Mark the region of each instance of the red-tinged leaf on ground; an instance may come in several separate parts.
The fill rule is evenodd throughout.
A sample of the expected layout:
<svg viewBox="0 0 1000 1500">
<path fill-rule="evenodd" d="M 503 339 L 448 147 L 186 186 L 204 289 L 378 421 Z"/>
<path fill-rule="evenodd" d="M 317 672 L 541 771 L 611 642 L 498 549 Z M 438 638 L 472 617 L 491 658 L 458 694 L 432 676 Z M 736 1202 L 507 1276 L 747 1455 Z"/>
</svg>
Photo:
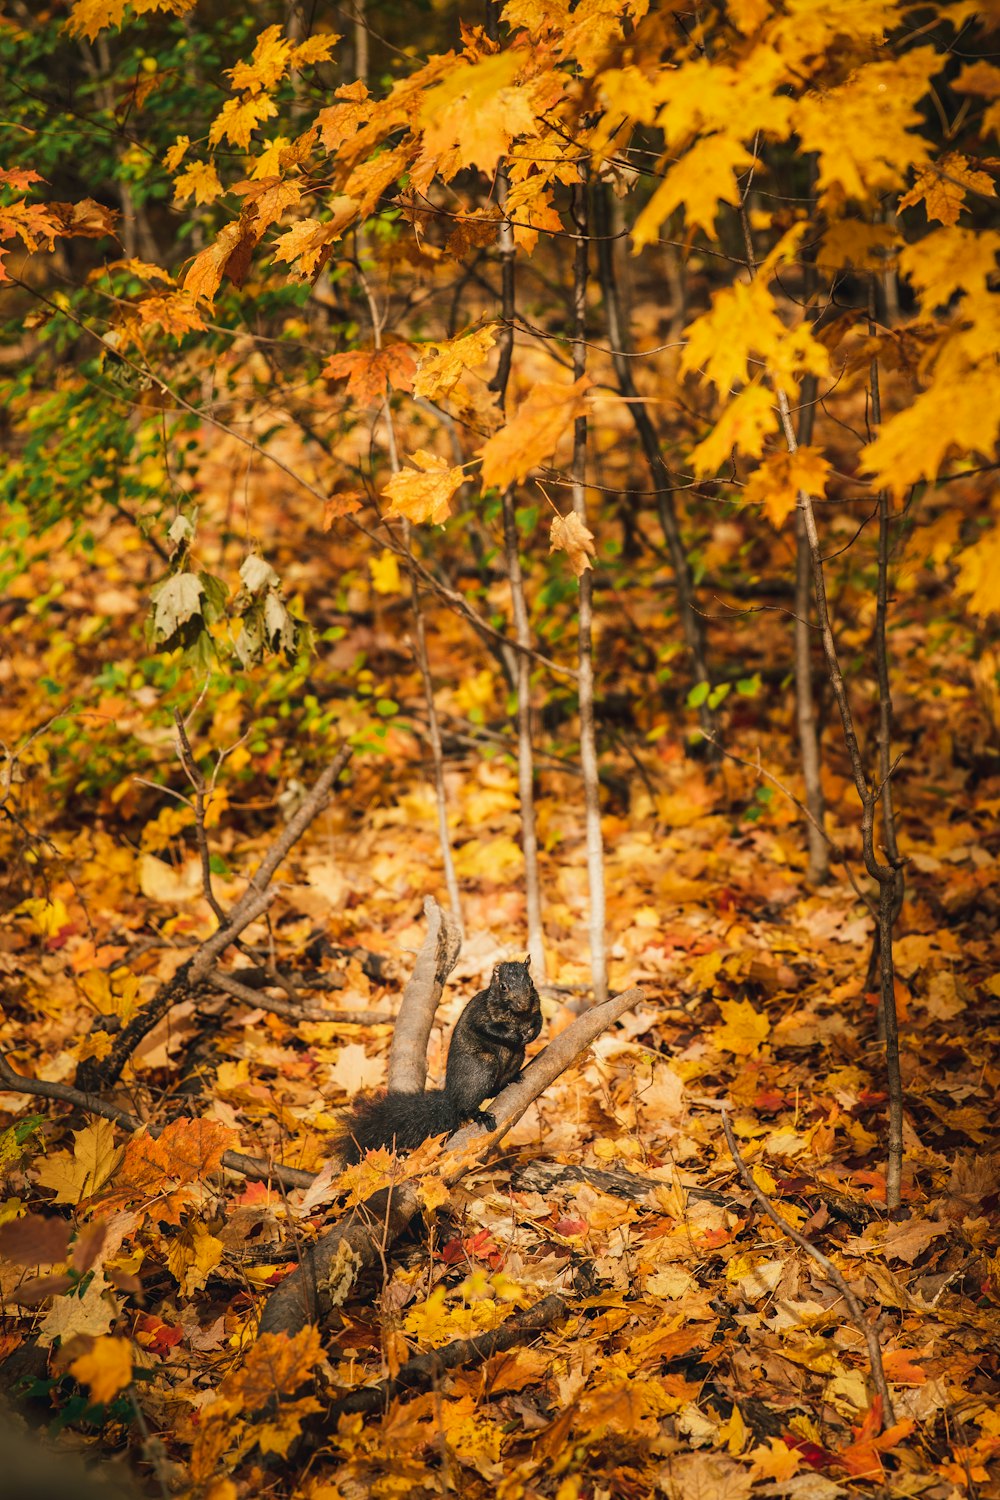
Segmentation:
<svg viewBox="0 0 1000 1500">
<path fill-rule="evenodd" d="M 61 1264 L 66 1260 L 72 1225 L 66 1220 L 57 1217 L 31 1214 L 0 1224 L 0 1257 L 24 1266 Z"/>
<path fill-rule="evenodd" d="M 109 1200 L 128 1203 L 159 1196 L 161 1208 L 169 1209 L 169 1190 L 200 1180 L 218 1170 L 223 1153 L 235 1144 L 235 1132 L 215 1120 L 205 1119 L 179 1119 L 167 1125 L 157 1140 L 144 1131 L 133 1136 L 126 1145 L 121 1167 L 116 1174 L 108 1196 Z"/>
<path fill-rule="evenodd" d="M 586 412 L 585 393 L 593 382 L 585 375 L 571 385 L 553 382 L 539 382 L 517 410 L 513 417 L 478 450 L 482 460 L 482 480 L 484 487 L 504 488 L 525 478 L 531 469 L 551 456 L 561 439 L 572 430 L 573 421 Z"/>
<path fill-rule="evenodd" d="M 880 1455 L 894 1448 L 914 1431 L 915 1424 L 910 1418 L 898 1423 L 882 1432 L 882 1396 L 875 1396 L 860 1425 L 851 1427 L 855 1437 L 855 1442 L 834 1454 L 835 1464 L 856 1477 L 878 1478 L 884 1471 Z"/>
<path fill-rule="evenodd" d="M 834 1455 L 826 1449 L 806 1439 L 801 1438 L 793 1434 L 785 1433 L 780 1440 L 793 1452 L 799 1455 L 802 1461 L 811 1468 L 818 1470 L 826 1470 L 834 1461 Z"/>
<path fill-rule="evenodd" d="M 184 1329 L 178 1325 L 172 1325 L 153 1314 L 141 1313 L 136 1321 L 134 1333 L 137 1343 L 159 1357 L 167 1355 L 171 1349 L 180 1344 L 184 1337 Z"/>
<path fill-rule="evenodd" d="M 897 1349 L 883 1352 L 883 1366 L 887 1379 L 895 1384 L 916 1386 L 924 1384 L 927 1379 L 926 1371 L 919 1365 L 913 1363 L 913 1351 Z M 923 1355 L 928 1351 L 918 1351 Z"/>
<path fill-rule="evenodd" d="M 411 391 L 417 361 L 410 347 L 404 344 L 391 344 L 380 350 L 364 351 L 347 351 L 330 357 L 321 373 L 328 379 L 340 379 L 348 376 L 347 394 L 362 405 L 380 404 L 385 399 L 387 383 L 397 390 Z"/>
</svg>

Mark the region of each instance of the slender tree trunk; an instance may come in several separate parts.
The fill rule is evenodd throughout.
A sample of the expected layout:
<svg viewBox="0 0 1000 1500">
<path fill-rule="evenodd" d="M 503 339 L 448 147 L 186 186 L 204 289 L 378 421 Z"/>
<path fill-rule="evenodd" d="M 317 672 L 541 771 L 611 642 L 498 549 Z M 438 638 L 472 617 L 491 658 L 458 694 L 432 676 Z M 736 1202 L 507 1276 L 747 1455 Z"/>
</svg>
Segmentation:
<svg viewBox="0 0 1000 1500">
<path fill-rule="evenodd" d="M 448 825 L 447 797 L 444 776 L 443 749 L 427 650 L 425 623 L 421 605 L 417 572 L 411 556 L 412 538 L 410 521 L 404 519 L 402 529 L 408 561 L 415 635 L 415 652 L 423 684 L 428 721 L 428 734 L 432 755 L 439 838 L 449 906 L 460 932 L 464 936 L 461 902 Z M 398 474 L 400 466 L 391 410 L 388 386 L 383 409 L 387 432 L 387 446 L 391 473 Z M 376 349 L 382 348 L 382 321 L 371 289 L 362 271 L 361 278 L 369 306 L 373 330 L 373 342 Z"/>
<path fill-rule="evenodd" d="M 822 788 L 820 742 L 813 683 L 811 618 L 812 612 L 811 559 L 801 511 L 797 509 L 795 520 L 796 555 L 794 649 L 797 719 L 806 804 L 813 820 L 806 823 L 808 858 L 807 879 L 811 885 L 823 885 L 829 876 L 829 846 L 822 833 L 825 823 L 825 799 Z M 808 376 L 803 383 L 798 439 L 799 445 L 808 445 L 812 440 L 817 384 L 815 376 Z"/>
<path fill-rule="evenodd" d="M 710 684 L 702 622 L 694 608 L 690 571 L 678 520 L 672 486 L 655 429 L 637 390 L 631 368 L 629 332 L 622 318 L 615 277 L 606 187 L 599 183 L 594 183 L 594 227 L 598 249 L 599 270 L 613 362 L 620 391 L 627 401 L 651 474 L 660 522 L 673 564 L 679 615 L 696 682 Z M 715 718 L 706 701 L 699 706 L 699 718 L 703 732 L 714 738 Z"/>
<path fill-rule="evenodd" d="M 894 884 L 886 931 L 880 899 L 880 920 L 873 943 L 868 989 L 873 987 L 876 969 L 881 979 L 883 947 L 891 934 L 902 907 L 905 890 L 905 876 L 898 848 L 891 774 L 893 713 L 888 664 L 887 630 L 888 598 L 888 572 L 891 521 L 889 495 L 884 489 L 879 495 L 878 575 L 874 648 L 878 688 L 879 725 L 878 730 L 878 758 L 883 842 L 888 863 L 894 871 Z M 873 357 L 870 368 L 871 418 L 875 430 L 881 426 L 881 410 L 878 360 Z M 880 983 L 880 997 L 878 1015 L 878 1035 L 889 1047 L 889 1018 L 886 1011 L 884 983 Z M 875 283 L 873 277 L 869 290 L 869 335 L 875 336 Z"/>
<path fill-rule="evenodd" d="M 586 568 L 579 580 L 578 671 L 581 764 L 584 778 L 587 859 L 590 908 L 590 940 L 592 980 L 595 1004 L 607 998 L 607 975 L 605 933 L 606 908 L 598 758 L 596 742 L 593 675 L 592 619 L 593 615 L 593 571 Z M 588 192 L 586 167 L 580 164 L 580 181 L 574 185 L 572 209 L 577 238 L 574 271 L 574 319 L 573 380 L 579 381 L 586 369 L 586 300 L 588 273 Z M 587 418 L 583 415 L 575 420 L 572 475 L 574 511 L 586 526 L 586 492 Z"/>
<path fill-rule="evenodd" d="M 876 856 L 874 836 L 876 808 L 888 789 L 891 716 L 885 634 L 885 604 L 887 600 L 888 538 L 888 496 L 880 495 L 880 527 L 878 569 L 878 592 L 876 650 L 880 714 L 880 753 L 885 742 L 885 767 L 876 786 L 866 776 L 854 719 L 834 639 L 826 589 L 824 565 L 812 497 L 804 490 L 799 491 L 798 502 L 810 555 L 818 618 L 830 682 L 841 718 L 844 739 L 862 812 L 862 845 L 866 871 L 879 885 L 878 929 L 881 1008 L 884 1020 L 888 1105 L 886 1200 L 889 1211 L 899 1206 L 901 1199 L 903 1147 L 903 1102 L 895 993 L 892 935 L 902 868 L 898 853 L 886 846 L 889 862 L 884 863 Z M 794 455 L 798 446 L 786 390 L 771 378 L 788 452 Z M 740 205 L 739 217 L 744 239 L 748 271 L 753 278 L 758 273 L 746 205 Z M 873 404 L 877 387 L 877 365 L 872 362 Z"/>
<path fill-rule="evenodd" d="M 522 851 L 524 859 L 528 951 L 536 978 L 545 979 L 547 971 L 542 916 L 537 834 L 534 799 L 534 771 L 532 734 L 530 650 L 532 638 L 520 560 L 514 486 L 507 487 L 502 494 L 502 504 L 505 550 L 515 637 L 518 647 L 516 673 L 518 772 Z M 499 167 L 496 180 L 497 199 L 502 215 L 498 237 L 501 271 L 501 312 L 503 323 L 497 370 L 489 386 L 496 392 L 499 411 L 506 412 L 506 395 L 513 355 L 515 307 L 515 245 L 512 225 L 505 213 L 508 185 L 507 169 Z M 486 0 L 486 33 L 495 42 L 499 35 L 499 6 L 496 0 Z"/>
</svg>

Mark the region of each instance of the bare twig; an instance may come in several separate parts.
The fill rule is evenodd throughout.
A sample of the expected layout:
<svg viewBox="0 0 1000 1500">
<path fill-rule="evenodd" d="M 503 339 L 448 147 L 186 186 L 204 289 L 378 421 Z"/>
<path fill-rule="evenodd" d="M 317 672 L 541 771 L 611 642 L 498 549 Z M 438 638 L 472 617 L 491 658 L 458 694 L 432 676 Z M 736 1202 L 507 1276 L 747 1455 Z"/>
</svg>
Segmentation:
<svg viewBox="0 0 1000 1500">
<path fill-rule="evenodd" d="M 872 1384 L 877 1395 L 881 1397 L 884 1424 L 888 1426 L 895 1422 L 893 1402 L 884 1370 L 877 1330 L 865 1316 L 862 1308 L 850 1286 L 834 1263 L 810 1241 L 781 1216 L 758 1186 L 738 1149 L 727 1109 L 721 1111 L 722 1124 L 730 1152 L 744 1183 L 757 1205 L 774 1224 L 818 1264 L 827 1278 L 837 1289 L 843 1297 L 852 1319 L 865 1341 L 868 1349 Z"/>
<path fill-rule="evenodd" d="M 175 709 L 174 714 L 181 763 L 194 793 L 195 833 L 201 861 L 203 890 L 205 897 L 221 926 L 225 926 L 229 920 L 215 894 L 212 880 L 211 859 L 205 824 L 206 802 L 206 782 L 192 750 L 184 720 L 179 710 Z"/>
</svg>

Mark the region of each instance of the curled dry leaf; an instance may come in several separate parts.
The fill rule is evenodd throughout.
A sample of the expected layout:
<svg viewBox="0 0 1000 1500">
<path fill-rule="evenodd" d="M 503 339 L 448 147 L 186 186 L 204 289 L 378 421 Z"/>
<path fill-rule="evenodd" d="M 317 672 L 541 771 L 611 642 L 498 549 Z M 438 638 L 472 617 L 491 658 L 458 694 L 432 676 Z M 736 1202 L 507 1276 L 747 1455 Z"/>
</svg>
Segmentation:
<svg viewBox="0 0 1000 1500">
<path fill-rule="evenodd" d="M 575 574 L 579 579 L 585 571 L 593 566 L 591 559 L 596 556 L 594 536 L 574 510 L 565 516 L 556 516 L 553 520 L 550 533 L 550 553 L 559 550 L 565 551 L 568 555 Z"/>
</svg>

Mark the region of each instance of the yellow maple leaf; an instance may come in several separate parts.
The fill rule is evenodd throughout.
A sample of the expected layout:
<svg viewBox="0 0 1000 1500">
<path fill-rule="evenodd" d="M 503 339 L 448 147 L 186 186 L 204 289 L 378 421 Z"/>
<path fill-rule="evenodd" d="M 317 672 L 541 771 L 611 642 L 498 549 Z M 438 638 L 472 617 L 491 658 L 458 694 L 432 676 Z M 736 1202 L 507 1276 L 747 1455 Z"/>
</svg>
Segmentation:
<svg viewBox="0 0 1000 1500">
<path fill-rule="evenodd" d="M 246 95 L 241 98 L 232 98 L 227 101 L 211 125 L 209 132 L 209 143 L 214 147 L 226 138 L 234 145 L 241 148 L 248 148 L 253 130 L 263 121 L 277 115 L 277 106 L 268 95 Z"/>
<path fill-rule="evenodd" d="M 96 1339 L 89 1351 L 73 1361 L 69 1368 L 72 1375 L 83 1384 L 88 1386 L 92 1403 L 97 1404 L 108 1403 L 131 1382 L 133 1369 L 132 1346 L 129 1340 L 120 1337 L 104 1336 Z"/>
<path fill-rule="evenodd" d="M 259 1411 L 299 1388 L 324 1354 L 319 1332 L 315 1326 L 309 1325 L 292 1336 L 282 1333 L 261 1335 L 250 1349 L 243 1366 L 226 1376 L 219 1388 L 219 1398 L 233 1409 L 245 1412 Z"/>
<path fill-rule="evenodd" d="M 690 460 L 695 473 L 700 477 L 712 476 L 731 461 L 733 451 L 737 450 L 749 457 L 760 457 L 767 439 L 777 428 L 778 420 L 772 394 L 759 381 L 747 386 L 726 406 L 712 431 L 691 451 Z"/>
<path fill-rule="evenodd" d="M 766 1015 L 757 1012 L 748 1001 L 719 1001 L 719 1007 L 723 1017 L 723 1023 L 713 1028 L 710 1033 L 713 1045 L 720 1050 L 724 1050 L 739 1056 L 755 1056 L 770 1033 L 770 1023 Z"/>
<path fill-rule="evenodd" d="M 260 1451 L 266 1454 L 273 1453 L 286 1458 L 291 1444 L 301 1435 L 302 1423 L 306 1416 L 323 1410 L 323 1406 L 314 1396 L 304 1396 L 293 1402 L 283 1404 L 274 1416 L 257 1424 L 255 1430 Z"/>
<path fill-rule="evenodd" d="M 739 138 L 746 141 L 759 132 L 783 139 L 789 133 L 792 101 L 780 88 L 790 77 L 786 59 L 770 45 L 763 42 L 752 49 L 736 68 L 714 58 L 697 57 L 661 74 L 656 84 L 664 105 L 656 117 L 670 150 L 681 146 L 696 135 L 709 136 L 712 132 L 731 133 L 735 121 Z"/>
<path fill-rule="evenodd" d="M 191 143 L 189 135 L 179 135 L 173 146 L 168 149 L 164 156 L 163 161 L 166 170 L 171 173 L 175 172 L 181 161 L 189 148 Z"/>
<path fill-rule="evenodd" d="M 124 18 L 127 0 L 76 0 L 65 26 L 73 34 L 83 34 L 93 41 L 101 30 L 111 27 L 120 27 Z M 157 11 L 163 11 L 179 16 L 183 15 L 196 4 L 196 0 L 131 0 L 131 8 L 136 15 Z"/>
<path fill-rule="evenodd" d="M 900 498 L 915 481 L 935 479 L 946 453 L 954 447 L 963 453 L 990 457 L 1000 431 L 1000 372 L 995 361 L 997 312 L 987 308 L 983 324 L 974 319 L 968 332 L 959 327 L 949 333 L 934 364 L 931 384 L 905 409 L 886 421 L 877 437 L 860 451 L 861 462 L 879 488 L 886 487 Z"/>
<path fill-rule="evenodd" d="M 135 305 L 140 324 L 144 327 L 159 327 L 174 338 L 181 339 L 189 332 L 202 330 L 206 326 L 190 295 L 182 290 L 166 296 L 150 296 Z"/>
<path fill-rule="evenodd" d="M 816 264 L 837 272 L 849 264 L 868 271 L 884 272 L 887 262 L 887 253 L 902 243 L 902 237 L 892 225 L 866 223 L 859 219 L 834 219 L 823 234 Z"/>
<path fill-rule="evenodd" d="M 280 25 L 274 24 L 265 29 L 258 37 L 249 63 L 240 61 L 231 69 L 226 70 L 231 80 L 233 90 L 256 92 L 272 90 L 287 71 L 292 50 L 291 42 L 282 37 Z"/>
<path fill-rule="evenodd" d="M 694 320 L 685 331 L 686 343 L 680 362 L 683 373 L 699 370 L 704 380 L 712 381 L 723 398 L 738 385 L 745 385 L 751 375 L 751 355 L 755 355 L 753 374 L 762 360 L 773 377 L 787 390 L 797 390 L 799 378 L 804 371 L 823 377 L 829 370 L 829 357 L 825 348 L 814 338 L 804 322 L 789 328 L 783 321 L 762 277 L 749 282 L 737 282 L 714 293 L 709 311 Z"/>
<path fill-rule="evenodd" d="M 454 170 L 475 166 L 488 175 L 493 172 L 515 136 L 540 133 L 530 85 L 515 85 L 514 80 L 526 55 L 513 48 L 471 62 L 457 58 L 447 76 L 426 92 L 419 113 L 425 155 L 435 160 L 450 152 L 455 152 Z"/>
<path fill-rule="evenodd" d="M 40 898 L 29 898 L 19 904 L 18 911 L 26 913 L 30 917 L 32 925 L 37 933 L 44 937 L 53 937 L 69 924 L 69 915 L 64 901 L 58 897 L 51 901 Z"/>
<path fill-rule="evenodd" d="M 291 63 L 293 67 L 299 68 L 329 59 L 336 45 L 342 39 L 340 34 L 331 32 L 323 34 L 315 33 L 294 47 L 291 56 Z"/>
<path fill-rule="evenodd" d="M 994 525 L 988 532 L 981 534 L 974 544 L 960 552 L 957 557 L 959 570 L 955 586 L 962 593 L 969 595 L 968 606 L 973 613 L 983 617 L 1000 612 L 1000 525 Z"/>
<path fill-rule="evenodd" d="M 171 1241 L 167 1255 L 167 1263 L 171 1273 L 178 1282 L 182 1297 L 190 1297 L 205 1286 L 209 1274 L 221 1261 L 224 1250 L 223 1242 L 212 1234 L 202 1222 L 197 1221 L 188 1224 L 180 1234 Z"/>
<path fill-rule="evenodd" d="M 774 526 L 780 528 L 797 506 L 800 490 L 814 497 L 823 496 L 831 465 L 818 448 L 802 447 L 793 454 L 786 451 L 769 456 L 750 477 L 741 497 L 744 504 L 760 504 L 765 514 Z"/>
<path fill-rule="evenodd" d="M 985 291 L 996 269 L 996 258 L 1000 248 L 1000 232 L 950 227 L 935 231 L 904 247 L 899 256 L 900 269 L 920 296 L 924 310 L 930 312 L 936 307 L 946 305 L 958 289 L 967 292 Z"/>
<path fill-rule="evenodd" d="M 41 1164 L 37 1179 L 40 1186 L 56 1190 L 55 1203 L 77 1204 L 96 1193 L 116 1169 L 122 1158 L 122 1149 L 114 1147 L 114 1125 L 108 1120 L 98 1120 L 74 1134 L 73 1152 L 59 1152 L 46 1157 Z"/>
<path fill-rule="evenodd" d="M 899 199 L 898 209 L 902 210 L 923 201 L 928 220 L 937 220 L 946 225 L 956 225 L 969 188 L 981 196 L 996 197 L 992 178 L 985 172 L 976 170 L 971 167 L 967 157 L 957 152 L 951 152 L 918 173 L 913 189 Z"/>
<path fill-rule="evenodd" d="M 391 551 L 383 550 L 378 558 L 369 559 L 369 566 L 373 588 L 376 593 L 387 595 L 400 593 L 402 588 L 398 558 Z"/>
<path fill-rule="evenodd" d="M 255 158 L 250 174 L 251 179 L 257 180 L 278 175 L 283 154 L 291 144 L 290 137 L 279 135 L 265 142 L 263 148 Z"/>
<path fill-rule="evenodd" d="M 192 195 L 197 205 L 212 202 L 222 193 L 222 185 L 213 163 L 197 162 L 188 167 L 176 177 L 174 184 L 174 204 L 184 204 Z"/>
<path fill-rule="evenodd" d="M 437 402 L 453 389 L 465 370 L 475 368 L 482 364 L 496 342 L 496 324 L 488 324 L 471 333 L 467 333 L 447 341 L 434 343 L 424 346 L 427 351 L 421 355 L 413 384 L 413 394 Z"/>
<path fill-rule="evenodd" d="M 585 374 L 571 386 L 548 381 L 537 384 L 513 417 L 478 450 L 482 463 L 482 479 L 484 486 L 501 488 L 524 479 L 530 470 L 552 454 L 562 436 L 569 431 L 574 420 L 586 412 L 584 393 L 592 382 Z"/>
<path fill-rule="evenodd" d="M 632 234 L 633 253 L 637 254 L 648 244 L 655 241 L 664 222 L 674 210 L 683 205 L 688 227 L 702 228 L 712 235 L 720 201 L 733 205 L 740 203 L 740 189 L 736 174 L 753 166 L 755 159 L 738 140 L 716 133 L 698 140 L 670 170 L 636 220 Z"/>
<path fill-rule="evenodd" d="M 878 194 L 902 187 L 909 170 L 925 163 L 931 150 L 928 141 L 917 132 L 924 119 L 919 108 L 932 76 L 942 68 L 945 58 L 929 45 L 893 58 L 890 62 L 871 62 L 857 69 L 843 85 L 824 91 L 806 94 L 794 104 L 793 121 L 803 151 L 818 153 L 818 183 L 823 192 L 821 202 L 839 202 L 844 198 L 867 201 Z"/>
<path fill-rule="evenodd" d="M 550 554 L 557 550 L 564 550 L 568 555 L 576 578 L 582 577 L 583 573 L 592 567 L 591 559 L 596 556 L 594 537 L 576 511 L 571 511 L 565 516 L 556 516 L 552 521 L 550 533 Z"/>
<path fill-rule="evenodd" d="M 303 279 L 309 279 L 328 259 L 333 245 L 357 216 L 359 206 L 354 198 L 339 195 L 329 205 L 332 216 L 327 222 L 314 219 L 301 220 L 275 239 L 272 249 L 274 261 L 290 263 L 296 275 Z"/>
<path fill-rule="evenodd" d="M 769 1479 L 781 1481 L 789 1479 L 795 1475 L 802 1461 L 800 1452 L 791 1448 L 779 1437 L 770 1437 L 766 1445 L 760 1444 L 749 1451 L 746 1456 L 752 1461 L 752 1474 L 754 1478 Z"/>
<path fill-rule="evenodd" d="M 411 462 L 419 467 L 415 469 L 402 470 L 391 477 L 382 492 L 391 501 L 386 513 L 390 517 L 401 516 L 418 523 L 429 521 L 441 525 L 450 515 L 452 497 L 464 481 L 462 468 L 450 466 L 447 461 L 421 449 L 410 456 Z"/>
</svg>

